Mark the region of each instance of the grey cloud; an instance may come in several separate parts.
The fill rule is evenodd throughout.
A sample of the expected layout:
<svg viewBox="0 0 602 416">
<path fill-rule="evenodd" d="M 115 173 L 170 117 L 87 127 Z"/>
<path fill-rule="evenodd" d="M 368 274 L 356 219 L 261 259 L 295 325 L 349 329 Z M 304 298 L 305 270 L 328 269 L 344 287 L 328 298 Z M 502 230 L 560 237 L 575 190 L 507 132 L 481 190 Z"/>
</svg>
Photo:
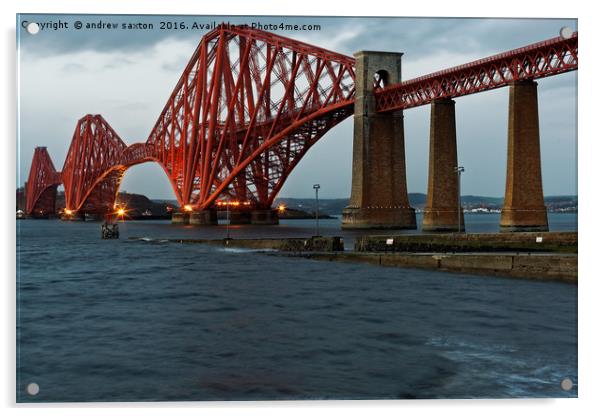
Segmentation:
<svg viewBox="0 0 602 416">
<path fill-rule="evenodd" d="M 171 37 L 180 38 L 201 38 L 204 33 L 200 33 L 185 31 L 167 31 L 156 29 L 165 17 L 145 15 L 138 16 L 106 15 L 39 15 L 21 14 L 21 20 L 51 23 L 60 21 L 68 23 L 68 28 L 56 30 L 49 29 L 43 30 L 34 36 L 29 35 L 24 29 L 19 30 L 21 46 L 26 47 L 42 56 L 70 53 L 88 50 L 99 52 L 139 52 L 153 47 L 156 43 Z M 156 28 L 152 30 L 132 30 L 74 29 L 75 21 L 81 21 L 84 25 L 88 23 L 117 23 L 120 28 L 122 23 L 137 22 L 152 24 Z"/>
<path fill-rule="evenodd" d="M 168 63 L 163 63 L 161 66 L 162 69 L 168 72 L 181 71 L 183 71 L 190 57 L 186 57 L 182 56 L 178 58 L 178 59 Z"/>
<path fill-rule="evenodd" d="M 133 64 L 135 62 L 131 59 L 125 58 L 121 57 L 123 58 L 117 58 L 111 61 L 110 63 L 103 66 L 103 69 L 116 69 L 125 66 Z"/>
<path fill-rule="evenodd" d="M 120 15 L 62 15 L 58 14 L 48 15 L 20 14 L 20 21 L 32 21 L 46 23 L 66 22 L 69 28 L 56 30 L 46 29 L 34 36 L 29 35 L 19 24 L 20 29 L 19 33 L 21 45 L 35 51 L 39 56 L 44 56 L 89 50 L 99 52 L 138 52 L 149 49 L 158 43 L 167 39 L 201 39 L 209 30 L 203 27 L 196 30 L 191 29 L 187 30 L 161 29 L 161 22 L 172 23 L 182 22 L 190 27 L 195 23 L 202 25 L 218 24 L 224 22 L 232 24 L 250 24 L 256 22 L 278 24 L 282 22 L 291 23 L 305 23 L 330 22 L 326 27 L 341 19 L 333 18 L 295 17 L 195 16 Z M 96 29 L 75 29 L 74 24 L 77 20 L 83 24 L 114 23 L 118 24 L 119 29 L 114 30 Z M 121 30 L 122 23 L 139 23 L 153 25 L 153 29 L 145 30 Z M 285 30 L 276 32 L 286 35 Z M 289 31 L 288 35 L 294 37 Z"/>
<path fill-rule="evenodd" d="M 328 43 L 340 33 L 348 30 L 357 34 L 340 42 L 338 52 L 350 55 L 360 49 L 405 51 L 407 55 L 417 57 L 438 51 L 452 49 L 458 52 L 484 51 L 495 53 L 541 40 L 543 32 L 548 37 L 556 36 L 561 26 L 577 27 L 577 21 L 573 19 L 514 19 L 428 18 L 390 18 L 286 17 L 176 16 L 165 16 L 143 15 L 135 16 L 113 15 L 34 15 L 22 14 L 20 20 L 47 22 L 63 21 L 69 23 L 69 29 L 57 30 L 44 30 L 35 36 L 28 35 L 23 28 L 20 32 L 22 46 L 33 50 L 41 56 L 89 50 L 100 52 L 139 52 L 150 49 L 159 42 L 172 38 L 179 39 L 201 39 L 207 30 L 160 30 L 161 21 L 183 22 L 189 26 L 194 22 L 205 24 L 226 21 L 233 24 L 260 22 L 258 23 L 321 24 L 321 30 L 313 32 L 291 32 L 276 30 L 278 34 L 304 39 L 323 39 Z M 154 25 L 153 30 L 131 30 L 73 29 L 74 21 L 80 21 L 84 24 L 106 22 L 116 23 L 139 22 Z"/>
<path fill-rule="evenodd" d="M 123 100 L 113 99 L 107 99 L 103 101 L 102 105 L 106 107 L 110 107 L 115 109 L 119 111 L 148 111 L 149 107 L 148 103 L 136 101 Z"/>
<path fill-rule="evenodd" d="M 79 63 L 69 62 L 71 63 L 67 63 L 62 67 L 62 71 L 69 73 L 74 73 L 83 71 L 86 69 L 85 66 Z"/>
<path fill-rule="evenodd" d="M 403 18 L 381 18 L 379 19 L 366 19 L 366 29 L 361 38 L 362 48 L 378 50 L 397 50 L 406 52 L 407 57 L 424 55 L 443 50 L 453 50 L 459 52 L 488 51 L 495 53 L 522 46 L 526 44 L 557 36 L 561 27 L 565 25 L 576 28 L 576 20 L 534 19 L 497 19 Z M 346 48 L 351 48 L 355 45 L 349 44 Z"/>
</svg>

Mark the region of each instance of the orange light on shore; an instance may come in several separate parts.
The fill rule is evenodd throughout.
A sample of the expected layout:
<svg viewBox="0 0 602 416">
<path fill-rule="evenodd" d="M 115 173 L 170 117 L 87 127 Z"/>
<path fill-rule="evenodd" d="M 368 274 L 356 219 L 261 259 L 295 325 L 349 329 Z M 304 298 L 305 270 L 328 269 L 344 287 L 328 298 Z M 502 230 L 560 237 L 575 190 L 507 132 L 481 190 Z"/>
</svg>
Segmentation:
<svg viewBox="0 0 602 416">
<path fill-rule="evenodd" d="M 126 214 L 126 210 L 123 208 L 118 208 L 116 212 L 118 216 L 122 217 Z"/>
<path fill-rule="evenodd" d="M 216 204 L 218 206 L 225 206 L 227 207 L 232 206 L 236 207 L 241 206 L 250 206 L 251 204 L 251 202 L 230 201 L 217 201 Z"/>
<path fill-rule="evenodd" d="M 185 205 L 184 207 L 184 211 L 189 212 L 193 211 L 193 209 L 191 205 Z"/>
<path fill-rule="evenodd" d="M 72 215 L 73 213 L 73 211 L 69 209 L 65 208 L 63 212 L 64 212 L 65 215 Z"/>
<path fill-rule="evenodd" d="M 284 213 L 286 210 L 286 206 L 284 204 L 280 204 L 277 208 L 278 212 L 280 213 Z"/>
</svg>

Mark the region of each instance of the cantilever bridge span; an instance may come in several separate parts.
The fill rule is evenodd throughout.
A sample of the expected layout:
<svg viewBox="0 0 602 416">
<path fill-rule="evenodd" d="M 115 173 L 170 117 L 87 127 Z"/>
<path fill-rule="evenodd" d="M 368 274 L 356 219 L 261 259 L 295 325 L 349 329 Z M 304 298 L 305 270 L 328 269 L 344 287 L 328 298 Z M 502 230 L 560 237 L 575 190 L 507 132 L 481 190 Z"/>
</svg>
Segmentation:
<svg viewBox="0 0 602 416">
<path fill-rule="evenodd" d="M 249 209 L 269 209 L 288 176 L 303 156 L 326 132 L 357 111 L 359 96 L 371 95 L 374 113 L 391 115 L 408 108 L 549 76 L 577 69 L 577 33 L 568 39 L 556 38 L 400 83 L 386 71 L 369 74 L 361 73 L 354 58 L 270 33 L 244 27 L 221 26 L 202 38 L 145 142 L 127 145 L 101 115 L 86 115 L 77 122 L 69 150 L 61 172 L 56 170 L 45 148 L 36 148 L 26 188 L 26 212 L 31 215 L 53 211 L 57 185 L 64 184 L 66 212 L 106 212 L 112 210 L 124 171 L 132 165 L 150 161 L 159 163 L 167 175 L 180 206 L 195 211 L 212 210 L 220 199 L 244 201 Z M 364 78 L 373 76 L 368 89 Z M 358 87 L 358 77 L 363 85 Z"/>
</svg>

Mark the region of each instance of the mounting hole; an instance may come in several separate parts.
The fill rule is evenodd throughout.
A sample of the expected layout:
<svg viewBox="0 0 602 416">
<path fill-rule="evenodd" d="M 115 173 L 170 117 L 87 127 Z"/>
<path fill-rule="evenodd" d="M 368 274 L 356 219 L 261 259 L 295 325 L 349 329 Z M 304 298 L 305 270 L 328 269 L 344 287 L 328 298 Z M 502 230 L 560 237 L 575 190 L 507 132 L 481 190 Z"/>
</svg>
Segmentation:
<svg viewBox="0 0 602 416">
<path fill-rule="evenodd" d="M 38 384 L 36 383 L 29 383 L 26 388 L 26 390 L 29 395 L 34 396 L 38 394 L 40 389 Z"/>
<path fill-rule="evenodd" d="M 573 383 L 571 379 L 570 378 L 566 378 L 561 381 L 561 388 L 565 391 L 570 391 L 573 387 Z"/>
<path fill-rule="evenodd" d="M 571 28 L 565 26 L 560 29 L 560 35 L 563 39 L 567 39 L 571 38 L 574 32 L 573 31 Z"/>
<path fill-rule="evenodd" d="M 33 35 L 37 34 L 40 30 L 40 29 L 39 25 L 35 22 L 31 22 L 27 24 L 26 29 L 29 34 Z"/>
</svg>

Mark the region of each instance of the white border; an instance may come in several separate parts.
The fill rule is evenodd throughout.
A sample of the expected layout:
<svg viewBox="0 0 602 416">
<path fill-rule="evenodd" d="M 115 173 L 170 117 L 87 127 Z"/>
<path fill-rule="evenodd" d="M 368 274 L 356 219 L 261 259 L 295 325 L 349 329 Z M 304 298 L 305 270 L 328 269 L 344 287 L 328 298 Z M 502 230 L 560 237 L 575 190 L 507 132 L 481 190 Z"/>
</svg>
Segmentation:
<svg viewBox="0 0 602 416">
<path fill-rule="evenodd" d="M 595 253 L 600 230 L 601 188 L 598 181 L 601 136 L 599 127 L 600 89 L 599 85 L 601 24 L 593 2 L 583 3 L 560 1 L 532 2 L 521 0 L 505 0 L 501 2 L 440 1 L 420 2 L 385 1 L 371 2 L 304 0 L 286 4 L 282 1 L 259 1 L 125 0 L 118 1 L 98 0 L 76 1 L 64 0 L 5 0 L 0 2 L 2 27 L 2 77 L 1 122 L 3 134 L 3 158 L 2 195 L 6 196 L 1 205 L 3 223 L 2 278 L 3 309 L 2 318 L 3 333 L 2 351 L 3 367 L 0 392 L 5 413 L 57 415 L 86 414 L 140 414 L 147 415 L 216 413 L 227 414 L 293 414 L 344 412 L 351 415 L 363 415 L 371 410 L 384 414 L 398 414 L 402 412 L 455 415 L 505 415 L 509 413 L 588 414 L 600 409 L 601 368 L 600 317 L 601 279 Z M 553 17 L 578 18 L 580 35 L 579 106 L 579 231 L 580 235 L 579 332 L 579 399 L 513 400 L 365 401 L 233 402 L 131 404 L 19 405 L 15 406 L 15 229 L 14 210 L 16 163 L 15 125 L 16 115 L 16 88 L 15 17 L 15 13 L 118 13 L 141 14 L 335 15 L 362 16 L 386 15 L 409 16 L 505 17 Z"/>
</svg>

